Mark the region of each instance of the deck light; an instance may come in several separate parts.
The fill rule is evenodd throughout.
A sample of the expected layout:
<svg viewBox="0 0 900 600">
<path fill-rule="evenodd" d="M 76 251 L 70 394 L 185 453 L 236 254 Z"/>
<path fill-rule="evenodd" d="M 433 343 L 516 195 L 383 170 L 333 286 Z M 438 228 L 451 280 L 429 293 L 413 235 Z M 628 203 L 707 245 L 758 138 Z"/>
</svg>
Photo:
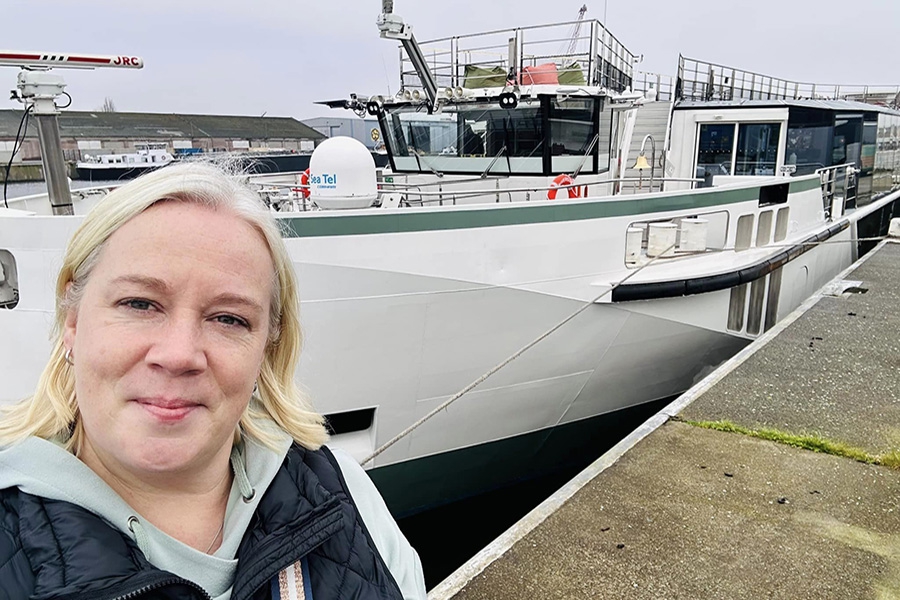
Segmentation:
<svg viewBox="0 0 900 600">
<path fill-rule="evenodd" d="M 383 96 L 373 96 L 366 104 L 366 111 L 369 115 L 374 116 L 379 116 L 383 109 L 384 100 Z"/>
<path fill-rule="evenodd" d="M 499 107 L 506 109 L 514 109 L 518 104 L 518 94 L 512 91 L 505 91 L 499 95 Z"/>
</svg>

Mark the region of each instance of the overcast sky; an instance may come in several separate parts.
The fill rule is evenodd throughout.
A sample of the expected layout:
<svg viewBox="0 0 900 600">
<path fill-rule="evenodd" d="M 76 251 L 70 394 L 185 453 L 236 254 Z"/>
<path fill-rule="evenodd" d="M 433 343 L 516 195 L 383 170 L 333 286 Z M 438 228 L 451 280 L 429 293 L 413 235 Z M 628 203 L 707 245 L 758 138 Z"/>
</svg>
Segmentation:
<svg viewBox="0 0 900 600">
<path fill-rule="evenodd" d="M 59 71 L 66 79 L 74 110 L 97 110 L 109 96 L 119 111 L 288 116 L 299 118 L 349 114 L 313 105 L 316 100 L 347 97 L 350 91 L 366 95 L 398 91 L 397 43 L 380 39 L 374 22 L 381 9 L 380 0 L 153 0 L 142 2 L 122 0 L 0 0 L 0 49 L 141 56 L 145 62 L 144 70 Z M 900 84 L 900 48 L 897 43 L 900 20 L 900 0 L 858 0 L 849 3 L 830 0 L 719 0 L 606 0 L 606 23 L 613 34 L 634 53 L 645 55 L 640 70 L 674 74 L 679 54 L 788 79 L 813 83 Z M 588 6 L 587 18 L 604 20 L 604 0 L 454 0 L 440 3 L 429 0 L 395 0 L 395 12 L 412 25 L 419 40 L 574 19 L 584 1 Z M 0 91 L 15 87 L 16 69 L 0 67 Z M 4 90 L 0 95 L 0 108 L 20 108 Z"/>
</svg>

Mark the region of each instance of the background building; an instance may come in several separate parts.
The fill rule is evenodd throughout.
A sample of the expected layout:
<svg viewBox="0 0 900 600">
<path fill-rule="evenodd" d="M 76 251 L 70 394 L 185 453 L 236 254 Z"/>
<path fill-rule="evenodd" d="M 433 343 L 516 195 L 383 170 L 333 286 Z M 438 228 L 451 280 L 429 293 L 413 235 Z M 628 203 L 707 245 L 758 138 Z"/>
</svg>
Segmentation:
<svg viewBox="0 0 900 600">
<path fill-rule="evenodd" d="M 114 154 L 135 152 L 135 144 L 165 144 L 166 149 L 174 155 L 217 151 L 251 151 L 255 149 L 281 149 L 297 152 L 310 152 L 326 136 L 291 117 L 262 117 L 109 112 L 80 112 L 72 111 L 59 114 L 59 124 L 64 157 L 67 161 L 76 162 L 84 159 L 85 155 Z M 9 160 L 23 114 L 22 110 L 0 110 L 0 165 L 5 166 Z M 23 145 L 13 162 L 41 161 L 36 120 L 30 118 Z"/>
<path fill-rule="evenodd" d="M 323 117 L 302 120 L 302 123 L 306 125 L 327 137 L 344 136 L 352 137 L 360 141 L 371 150 L 381 146 L 383 137 L 377 118 L 361 118 L 354 116 L 346 117 Z"/>
</svg>

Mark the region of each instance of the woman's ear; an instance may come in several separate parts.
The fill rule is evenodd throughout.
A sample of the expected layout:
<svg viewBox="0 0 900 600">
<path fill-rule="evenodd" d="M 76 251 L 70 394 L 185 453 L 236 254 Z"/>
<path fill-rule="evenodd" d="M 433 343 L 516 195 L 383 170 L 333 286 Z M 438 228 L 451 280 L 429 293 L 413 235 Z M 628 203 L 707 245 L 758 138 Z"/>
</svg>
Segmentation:
<svg viewBox="0 0 900 600">
<path fill-rule="evenodd" d="M 71 288 L 73 284 L 70 281 L 66 286 L 66 305 L 68 306 L 65 317 L 63 331 L 63 341 L 64 347 L 70 350 L 73 349 L 77 323 L 77 308 L 69 303 L 68 300 Z"/>
</svg>

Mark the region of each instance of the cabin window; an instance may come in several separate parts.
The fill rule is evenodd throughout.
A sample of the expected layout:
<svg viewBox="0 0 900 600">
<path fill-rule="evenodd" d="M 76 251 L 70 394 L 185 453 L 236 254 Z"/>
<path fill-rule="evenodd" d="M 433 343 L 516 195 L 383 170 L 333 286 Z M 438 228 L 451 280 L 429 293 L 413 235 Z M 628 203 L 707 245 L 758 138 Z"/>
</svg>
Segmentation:
<svg viewBox="0 0 900 600">
<path fill-rule="evenodd" d="M 785 154 L 785 164 L 797 166 L 794 176 L 808 175 L 812 174 L 818 169 L 831 165 L 830 149 L 832 145 L 833 116 L 829 111 L 791 107 L 789 112 L 788 131 Z"/>
<path fill-rule="evenodd" d="M 878 119 L 877 148 L 873 180 L 873 193 L 882 193 L 890 190 L 894 187 L 896 174 L 900 171 L 900 115 L 880 113 Z"/>
<path fill-rule="evenodd" d="M 19 300 L 19 288 L 16 262 L 14 257 L 8 250 L 0 249 L 0 309 L 10 309 L 15 308 Z"/>
<path fill-rule="evenodd" d="M 777 123 L 727 123 L 700 124 L 697 160 L 696 177 L 703 178 L 722 175 L 763 176 L 773 176 L 776 169 L 781 125 Z"/>
<path fill-rule="evenodd" d="M 734 146 L 734 136 L 735 124 L 701 124 L 700 128 L 696 175 L 699 179 L 710 175 L 731 175 Z"/>
<path fill-rule="evenodd" d="M 875 164 L 876 147 L 877 141 L 878 125 L 877 121 L 873 121 L 865 120 L 863 127 L 863 138 L 861 152 L 861 162 L 860 167 L 862 171 L 861 175 L 868 175 L 873 172 Z M 876 119 L 878 115 L 873 115 Z"/>
<path fill-rule="evenodd" d="M 862 135 L 863 124 L 862 119 L 862 114 L 837 115 L 834 124 L 834 135 L 832 149 L 832 165 L 851 164 L 860 166 Z"/>
<path fill-rule="evenodd" d="M 740 124 L 738 136 L 734 175 L 774 176 L 776 169 L 781 124 L 775 123 Z"/>
</svg>

